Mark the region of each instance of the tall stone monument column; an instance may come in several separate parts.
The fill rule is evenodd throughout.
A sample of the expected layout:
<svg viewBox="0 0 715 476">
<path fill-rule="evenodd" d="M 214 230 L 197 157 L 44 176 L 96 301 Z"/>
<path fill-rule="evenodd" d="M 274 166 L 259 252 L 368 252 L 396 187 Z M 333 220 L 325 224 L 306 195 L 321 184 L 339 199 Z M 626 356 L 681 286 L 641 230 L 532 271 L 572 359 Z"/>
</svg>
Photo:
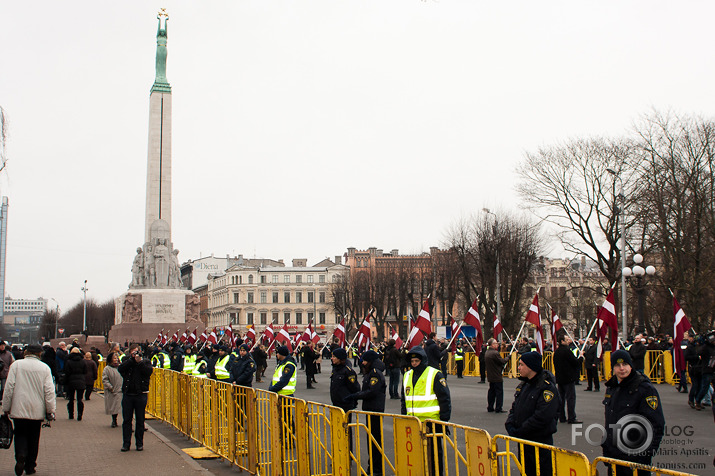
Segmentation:
<svg viewBox="0 0 715 476">
<path fill-rule="evenodd" d="M 132 266 L 132 279 L 128 291 L 115 300 L 115 324 L 110 332 L 110 339 L 122 342 L 126 340 L 141 341 L 146 339 L 153 340 L 162 328 L 172 332 L 187 324 L 198 325 L 199 299 L 193 292 L 181 289 L 180 268 L 178 253 L 171 239 L 171 88 L 166 76 L 168 14 L 162 8 L 158 15 L 156 63 L 156 76 L 150 92 L 150 100 L 147 169 L 147 178 L 144 244 L 138 248 Z"/>
</svg>

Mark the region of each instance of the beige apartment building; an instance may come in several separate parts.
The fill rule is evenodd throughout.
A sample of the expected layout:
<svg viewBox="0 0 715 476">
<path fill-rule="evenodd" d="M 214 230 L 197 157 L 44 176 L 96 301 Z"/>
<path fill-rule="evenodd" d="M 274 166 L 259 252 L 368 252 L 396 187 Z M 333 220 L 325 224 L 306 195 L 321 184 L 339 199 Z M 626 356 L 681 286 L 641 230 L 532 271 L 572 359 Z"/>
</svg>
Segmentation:
<svg viewBox="0 0 715 476">
<path fill-rule="evenodd" d="M 311 320 L 318 334 L 330 336 L 339 320 L 332 301 L 330 285 L 348 274 L 349 268 L 336 259 L 336 263 L 328 259 L 309 267 L 306 259 L 293 259 L 293 267 L 273 266 L 257 266 L 233 265 L 221 274 L 208 276 L 208 327 L 221 327 L 231 324 L 244 334 L 250 325 L 255 326 L 257 336 L 261 334 L 268 324 L 272 323 L 279 328 L 288 322 L 290 333 L 302 332 Z"/>
</svg>

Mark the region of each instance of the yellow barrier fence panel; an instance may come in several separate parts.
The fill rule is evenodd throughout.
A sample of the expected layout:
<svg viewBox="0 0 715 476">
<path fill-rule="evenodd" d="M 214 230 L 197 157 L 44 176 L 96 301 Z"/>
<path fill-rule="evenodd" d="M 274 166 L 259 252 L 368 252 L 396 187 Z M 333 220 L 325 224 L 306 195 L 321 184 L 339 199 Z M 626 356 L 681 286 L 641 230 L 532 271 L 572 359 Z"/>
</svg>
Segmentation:
<svg viewBox="0 0 715 476">
<path fill-rule="evenodd" d="M 637 475 L 650 473 L 655 476 L 695 476 L 694 474 L 682 472 L 634 463 L 603 457 L 597 457 L 591 464 L 591 476 L 599 476 L 599 474 L 614 474 L 620 469 L 619 474 L 623 473 Z M 603 473 L 600 473 L 598 466 L 601 462 L 605 468 Z"/>
<path fill-rule="evenodd" d="M 307 432 L 307 442 L 310 467 L 309 474 L 318 475 L 335 474 L 341 471 L 347 476 L 347 438 L 341 435 L 346 435 L 345 415 L 341 409 L 327 405 L 313 402 L 306 402 Z M 335 446 L 334 438 L 342 439 L 342 448 Z M 341 457 L 345 458 L 343 462 L 339 461 Z"/>
<path fill-rule="evenodd" d="M 156 375 L 152 374 L 150 380 L 150 384 L 147 404 L 146 411 L 150 414 L 154 416 L 158 416 L 156 412 L 156 403 L 155 398 L 157 394 L 157 380 Z"/>
<path fill-rule="evenodd" d="M 232 437 L 234 433 L 234 423 L 235 417 L 234 410 L 235 406 L 233 394 L 233 387 L 230 383 L 216 381 L 212 383 L 215 385 L 215 403 L 213 415 L 215 419 L 214 433 L 215 435 L 214 445 L 211 449 L 219 455 L 228 460 L 233 462 L 233 449 L 235 442 Z"/>
<path fill-rule="evenodd" d="M 104 390 L 103 386 L 102 375 L 104 370 L 106 366 L 106 361 L 101 361 L 96 365 L 98 366 L 97 373 L 97 377 L 94 382 L 93 387 L 96 391 L 102 391 Z"/>
<path fill-rule="evenodd" d="M 348 418 L 342 409 L 335 407 L 330 407 L 331 442 L 332 454 L 332 474 L 336 476 L 350 476 L 350 443 L 348 437 Z"/>
<path fill-rule="evenodd" d="M 393 430 L 395 461 L 395 474 L 407 476 L 418 476 L 426 474 L 425 450 L 426 446 L 422 437 L 421 424 L 418 418 L 407 416 L 399 416 L 395 415 L 393 419 Z"/>
<path fill-rule="evenodd" d="M 495 435 L 492 439 L 492 470 L 493 474 L 505 475 L 530 473 L 539 476 L 578 476 L 590 474 L 591 468 L 588 460 L 584 454 L 552 446 L 502 435 Z M 504 445 L 504 450 L 498 449 L 501 441 Z"/>
<path fill-rule="evenodd" d="M 195 441 L 199 442 L 203 441 L 202 434 L 203 408 L 203 394 L 204 396 L 203 386 L 205 379 L 192 377 L 190 380 L 189 385 L 189 392 L 192 397 L 190 405 L 191 409 L 190 413 L 191 417 L 189 424 L 189 431 L 187 434 Z"/>
<path fill-rule="evenodd" d="M 479 358 L 475 353 L 471 352 L 465 352 L 465 358 L 464 375 L 475 376 L 479 376 L 479 370 L 478 366 L 479 364 Z"/>
<path fill-rule="evenodd" d="M 296 424 L 298 402 L 296 398 L 279 395 L 278 405 L 279 409 L 279 434 L 280 452 L 275 454 L 280 456 L 280 463 L 282 463 L 282 470 L 281 474 L 285 476 L 301 476 L 305 473 L 299 473 L 298 438 Z"/>
<path fill-rule="evenodd" d="M 602 357 L 603 368 L 604 380 L 608 381 L 612 376 L 611 357 L 611 351 L 604 351 Z"/>
<path fill-rule="evenodd" d="M 491 438 L 488 432 L 484 430 L 474 428 L 464 427 L 469 471 L 468 474 L 472 476 L 483 476 L 492 474 L 491 469 L 490 455 L 491 445 Z"/>
<path fill-rule="evenodd" d="M 256 417 L 256 425 L 257 445 L 258 449 L 257 460 L 258 474 L 265 475 L 280 475 L 282 469 L 280 464 L 272 465 L 273 455 L 280 455 L 280 436 L 278 431 L 280 419 L 278 413 L 278 395 L 274 393 L 263 390 L 255 389 L 255 395 Z M 277 459 L 276 463 L 280 463 Z"/>
<path fill-rule="evenodd" d="M 249 387 L 237 386 L 233 386 L 234 406 L 233 412 L 235 416 L 233 420 L 234 425 L 232 446 L 233 448 L 233 461 L 238 467 L 251 473 L 256 474 L 258 470 L 257 464 L 258 446 L 259 441 L 256 422 L 257 418 L 257 411 L 255 390 Z"/>
<path fill-rule="evenodd" d="M 460 425 L 433 420 L 427 420 L 422 427 L 426 445 L 427 463 L 431 474 L 464 475 L 491 474 L 491 466 L 489 461 L 490 437 L 486 431 Z"/>
<path fill-rule="evenodd" d="M 654 383 L 663 383 L 664 379 L 663 356 L 663 351 L 658 351 L 650 350 L 646 352 L 645 361 L 645 375 Z"/>
<path fill-rule="evenodd" d="M 389 440 L 385 442 L 385 428 L 392 428 L 391 421 L 394 415 L 373 412 L 359 411 L 350 411 L 348 415 L 348 437 L 350 441 L 350 459 L 352 474 L 369 475 L 374 473 L 389 474 L 395 474 L 394 455 L 388 452 L 393 446 Z"/>
<path fill-rule="evenodd" d="M 214 430 L 214 409 L 212 403 L 214 400 L 213 390 L 215 381 L 208 379 L 204 379 L 202 390 L 202 410 L 201 408 L 202 417 L 200 421 L 202 427 L 201 430 L 201 440 L 199 441 L 204 447 L 213 448 L 215 439 Z"/>
<path fill-rule="evenodd" d="M 553 363 L 553 352 L 549 351 L 543 353 L 542 360 L 542 367 L 547 370 L 553 374 L 555 373 Z"/>
</svg>

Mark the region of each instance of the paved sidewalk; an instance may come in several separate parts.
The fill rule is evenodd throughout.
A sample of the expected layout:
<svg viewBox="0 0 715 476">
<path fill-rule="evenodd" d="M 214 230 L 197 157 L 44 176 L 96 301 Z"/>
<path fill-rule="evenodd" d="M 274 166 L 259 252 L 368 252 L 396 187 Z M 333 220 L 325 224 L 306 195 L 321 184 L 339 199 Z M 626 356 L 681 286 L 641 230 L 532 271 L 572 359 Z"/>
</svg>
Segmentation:
<svg viewBox="0 0 715 476">
<path fill-rule="evenodd" d="M 147 420 L 148 431 L 144 437 L 144 449 L 141 453 L 134 450 L 134 443 L 128 453 L 119 452 L 122 444 L 120 413 L 118 428 L 110 428 L 111 416 L 104 414 L 104 400 L 101 394 L 94 393 L 89 401 L 85 401 L 85 408 L 82 422 L 67 419 L 66 400 L 60 396 L 57 400 L 57 420 L 51 423 L 51 428 L 42 428 L 37 468 L 37 475 L 53 475 L 65 473 L 75 476 L 105 474 L 152 474 L 152 476 L 201 475 L 212 474 L 203 468 L 162 435 L 153 430 L 162 426 L 159 421 Z M 14 457 L 14 446 L 6 450 L 0 449 L 0 475 L 12 475 L 15 462 Z M 181 447 L 196 446 L 188 442 Z"/>
</svg>

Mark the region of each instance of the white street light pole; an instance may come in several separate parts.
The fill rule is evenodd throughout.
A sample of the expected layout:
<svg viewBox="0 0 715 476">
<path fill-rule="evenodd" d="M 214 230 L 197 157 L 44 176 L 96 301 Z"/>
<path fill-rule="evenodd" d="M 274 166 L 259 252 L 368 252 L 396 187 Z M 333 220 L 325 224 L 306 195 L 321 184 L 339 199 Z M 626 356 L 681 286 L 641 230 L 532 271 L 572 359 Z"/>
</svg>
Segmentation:
<svg viewBox="0 0 715 476">
<path fill-rule="evenodd" d="M 499 261 L 499 257 L 498 246 L 496 249 L 496 305 L 497 318 L 501 319 L 501 310 L 500 287 L 500 278 Z M 493 215 L 495 220 L 494 229 L 495 233 L 494 234 L 496 240 L 497 222 L 497 215 L 491 211 L 487 208 L 483 208 L 483 211 L 488 214 Z"/>
<path fill-rule="evenodd" d="M 56 303 L 55 328 L 54 337 L 56 340 L 57 338 L 58 329 L 59 311 L 59 303 L 53 298 L 49 298 Z"/>
<path fill-rule="evenodd" d="M 82 331 L 86 334 L 86 328 L 87 330 L 86 321 L 86 293 L 88 289 L 87 286 L 87 280 L 84 280 L 84 285 L 81 289 L 83 292 L 83 327 Z"/>
<path fill-rule="evenodd" d="M 622 179 L 614 170 L 610 168 L 606 170 L 615 177 L 613 178 L 618 180 L 620 185 L 620 190 L 617 197 L 620 201 L 620 210 L 621 234 L 620 239 L 621 265 L 622 269 L 626 269 L 625 221 L 625 198 Z M 627 338 L 628 336 L 627 321 L 627 297 L 626 275 L 622 271 L 621 282 L 621 299 L 623 335 Z"/>
<path fill-rule="evenodd" d="M 644 311 L 645 304 L 644 300 L 645 294 L 645 284 L 644 279 L 645 275 L 653 276 L 656 272 L 656 268 L 651 265 L 644 267 L 640 265 L 643 263 L 643 257 L 640 253 L 633 256 L 634 265 L 632 268 L 624 267 L 622 271 L 624 277 L 636 276 L 637 282 L 634 288 L 638 296 L 638 324 L 640 328 L 636 331 L 645 332 Z"/>
</svg>

